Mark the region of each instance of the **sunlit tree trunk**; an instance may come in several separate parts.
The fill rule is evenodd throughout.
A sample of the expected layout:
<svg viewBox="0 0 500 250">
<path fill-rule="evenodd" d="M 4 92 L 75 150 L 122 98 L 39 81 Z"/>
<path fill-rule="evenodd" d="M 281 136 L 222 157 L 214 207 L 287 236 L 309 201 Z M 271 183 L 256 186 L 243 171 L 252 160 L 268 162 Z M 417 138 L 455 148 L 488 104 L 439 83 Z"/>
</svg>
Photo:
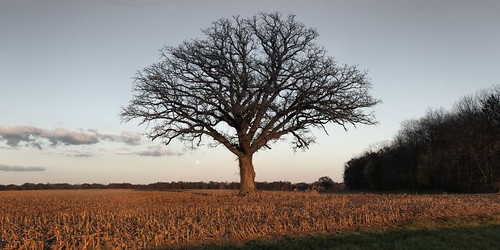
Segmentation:
<svg viewBox="0 0 500 250">
<path fill-rule="evenodd" d="M 246 195 L 252 192 L 256 189 L 255 180 L 255 173 L 253 164 L 252 159 L 252 154 L 248 155 L 247 153 L 247 155 L 239 156 L 240 179 L 240 195 Z"/>
</svg>

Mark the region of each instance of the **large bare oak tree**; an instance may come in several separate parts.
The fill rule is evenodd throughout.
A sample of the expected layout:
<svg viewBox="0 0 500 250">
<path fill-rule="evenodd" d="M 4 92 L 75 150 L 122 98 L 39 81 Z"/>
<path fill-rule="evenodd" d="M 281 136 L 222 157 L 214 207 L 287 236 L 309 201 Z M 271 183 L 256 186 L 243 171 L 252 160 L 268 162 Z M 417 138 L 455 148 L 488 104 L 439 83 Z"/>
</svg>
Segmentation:
<svg viewBox="0 0 500 250">
<path fill-rule="evenodd" d="M 293 138 L 293 148 L 307 148 L 315 139 L 310 128 L 321 128 L 326 132 L 325 124 L 336 123 L 344 127 L 348 124 L 372 124 L 376 122 L 372 113 L 365 113 L 364 109 L 374 106 L 379 102 L 370 95 L 371 84 L 365 72 L 361 72 L 354 66 L 338 65 L 332 57 L 327 56 L 324 48 L 315 43 L 319 32 L 295 20 L 293 15 L 285 17 L 278 13 L 261 13 L 251 18 L 235 17 L 216 21 L 208 28 L 203 30 L 205 38 L 186 41 L 176 47 L 165 47 L 161 50 L 161 61 L 150 66 L 137 73 L 134 87 L 135 95 L 128 106 L 122 110 L 121 116 L 126 121 L 136 118 L 149 125 L 151 129 L 148 134 L 151 139 L 163 139 L 167 145 L 175 138 L 197 147 L 207 138 L 211 138 L 209 145 L 223 145 L 238 157 L 241 181 L 240 194 L 246 194 L 255 190 L 255 173 L 251 157 L 260 149 L 268 146 L 286 134 Z"/>
</svg>

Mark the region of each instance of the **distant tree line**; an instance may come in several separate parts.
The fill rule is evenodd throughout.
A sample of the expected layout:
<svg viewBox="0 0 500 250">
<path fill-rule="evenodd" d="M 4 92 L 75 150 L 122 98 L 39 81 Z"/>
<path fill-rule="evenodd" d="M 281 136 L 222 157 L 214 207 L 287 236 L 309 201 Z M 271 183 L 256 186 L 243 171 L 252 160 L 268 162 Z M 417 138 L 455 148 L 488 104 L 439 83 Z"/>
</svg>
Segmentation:
<svg viewBox="0 0 500 250">
<path fill-rule="evenodd" d="M 82 184 L 54 183 L 25 183 L 21 185 L 0 185 L 0 190 L 43 190 L 66 189 L 125 189 L 148 190 L 170 190 L 193 189 L 222 189 L 239 190 L 241 184 L 237 182 L 216 182 L 212 181 L 208 182 L 186 182 L 180 181 L 178 182 L 160 182 L 149 184 L 114 183 L 104 184 L 90 184 L 86 183 Z M 328 190 L 339 191 L 343 189 L 343 184 L 334 182 L 328 177 L 326 176 L 313 183 L 304 183 L 304 182 L 293 184 L 287 181 L 261 182 L 256 182 L 257 187 L 259 190 L 282 191 L 304 191 L 314 189 L 318 191 Z"/>
<path fill-rule="evenodd" d="M 405 122 L 393 141 L 369 150 L 359 156 L 352 159 L 345 164 L 344 181 L 347 188 L 355 190 L 430 190 L 452 192 L 498 192 L 500 182 L 500 86 L 496 85 L 491 88 L 463 98 L 456 103 L 451 111 L 440 110 L 429 110 L 426 115 L 422 118 Z"/>
</svg>

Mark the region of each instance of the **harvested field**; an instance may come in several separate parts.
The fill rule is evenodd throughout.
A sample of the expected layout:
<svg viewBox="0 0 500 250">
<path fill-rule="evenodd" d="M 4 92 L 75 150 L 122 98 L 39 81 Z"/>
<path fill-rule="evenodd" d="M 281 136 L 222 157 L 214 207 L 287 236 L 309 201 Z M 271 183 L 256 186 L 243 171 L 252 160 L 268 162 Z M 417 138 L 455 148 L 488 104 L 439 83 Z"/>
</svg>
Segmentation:
<svg viewBox="0 0 500 250">
<path fill-rule="evenodd" d="M 117 190 L 53 190 L 51 191 L 10 191 L 0 192 L 0 248 L 9 249 L 113 249 L 197 246 L 203 244 L 229 242 L 240 242 L 256 239 L 280 238 L 286 235 L 330 234 L 335 232 L 372 227 L 388 227 L 416 220 L 433 220 L 445 217 L 466 217 L 489 216 L 500 213 L 500 194 L 465 195 L 451 194 L 427 195 L 392 194 L 321 194 L 282 192 L 259 192 L 249 197 L 240 197 L 231 191 L 194 191 L 172 192 Z"/>
</svg>

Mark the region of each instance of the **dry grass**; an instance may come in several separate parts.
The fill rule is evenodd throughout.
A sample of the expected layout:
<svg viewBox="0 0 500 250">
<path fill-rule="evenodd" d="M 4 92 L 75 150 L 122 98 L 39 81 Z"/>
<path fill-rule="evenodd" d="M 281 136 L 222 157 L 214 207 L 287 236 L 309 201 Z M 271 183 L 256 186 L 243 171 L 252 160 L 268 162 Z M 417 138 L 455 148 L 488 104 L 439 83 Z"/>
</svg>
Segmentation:
<svg viewBox="0 0 500 250">
<path fill-rule="evenodd" d="M 437 219 L 445 217 L 465 217 L 488 216 L 500 213 L 500 194 L 466 195 L 445 194 L 439 195 L 372 194 L 316 194 L 281 192 L 261 192 L 249 197 L 242 198 L 230 191 L 154 192 L 123 190 L 59 190 L 57 191 L 14 191 L 0 192 L 0 248 L 11 249 L 121 249 L 130 248 L 135 249 L 161 247 L 178 247 L 206 243 L 235 242 L 261 238 L 280 238 L 286 235 L 297 235 L 335 232 L 363 227 L 386 227 L 421 219 Z"/>
</svg>

